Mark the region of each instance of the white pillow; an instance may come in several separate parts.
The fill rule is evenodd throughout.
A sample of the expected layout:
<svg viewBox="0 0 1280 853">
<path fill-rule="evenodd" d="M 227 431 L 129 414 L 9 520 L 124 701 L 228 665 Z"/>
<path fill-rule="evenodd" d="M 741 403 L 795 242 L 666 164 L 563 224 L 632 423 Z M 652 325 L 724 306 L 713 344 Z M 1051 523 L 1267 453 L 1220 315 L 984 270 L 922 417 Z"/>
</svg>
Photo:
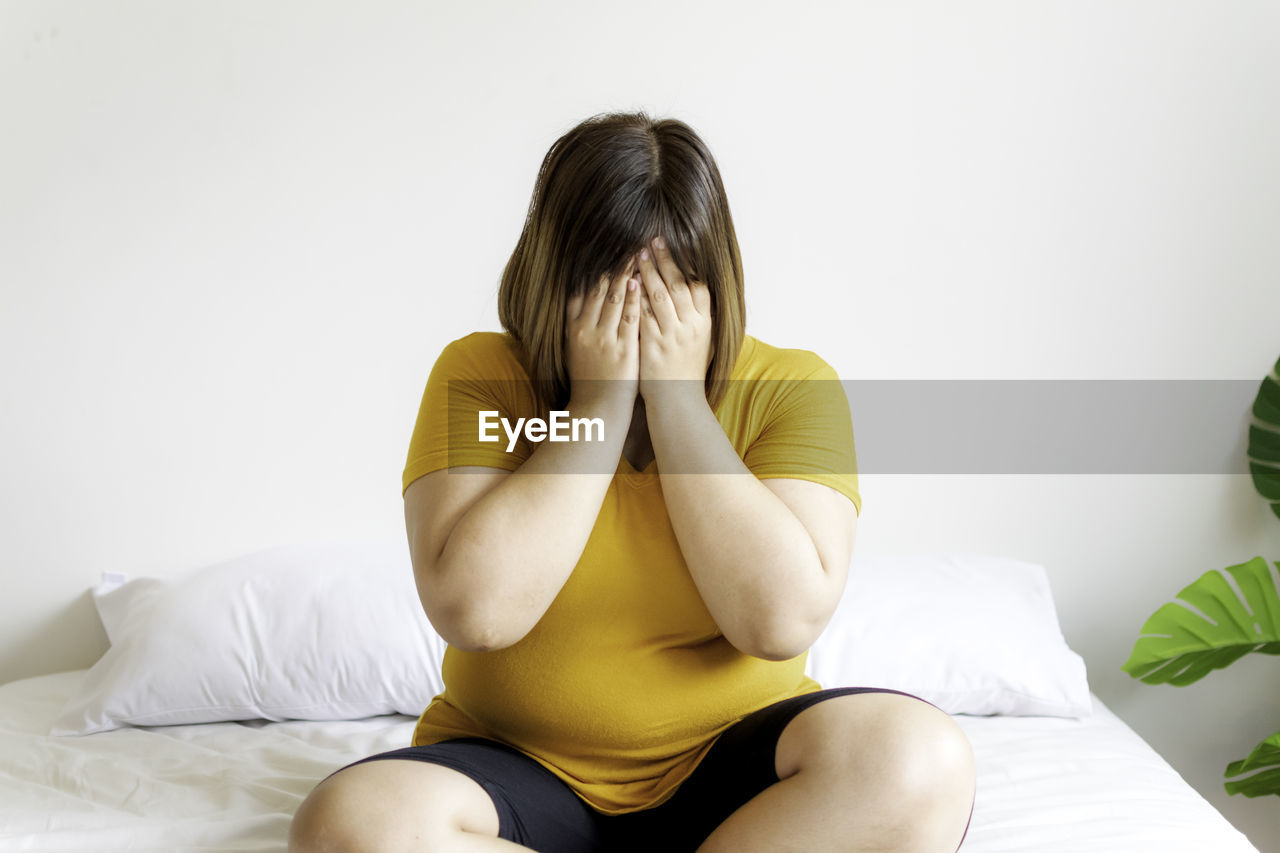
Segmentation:
<svg viewBox="0 0 1280 853">
<path fill-rule="evenodd" d="M 392 713 L 417 716 L 443 687 L 440 672 L 445 643 L 430 626 L 418 599 L 407 544 L 387 542 L 329 543 L 279 546 L 215 564 L 174 579 L 138 579 L 121 585 L 105 583 L 94 591 L 94 599 L 111 644 L 52 725 L 53 735 L 88 734 L 130 725 L 188 724 L 251 719 L 355 719 Z"/>
<path fill-rule="evenodd" d="M 86 734 L 131 725 L 193 724 L 243 719 L 355 719 L 395 712 L 416 717 L 443 688 L 440 672 L 446 643 L 431 627 L 420 606 L 405 543 L 376 542 L 288 545 L 253 553 L 165 580 L 146 578 L 98 587 L 93 597 L 112 645 L 57 717 L 52 735 Z M 1091 708 L 1084 664 L 1061 636 L 1045 570 L 1037 565 L 999 557 L 957 554 L 854 557 L 845 594 L 830 624 L 810 653 L 808 671 L 824 686 L 882 686 L 912 692 L 951 713 L 1085 717 Z"/>
<path fill-rule="evenodd" d="M 974 554 L 940 553 L 885 556 L 854 556 L 844 597 L 827 629 L 811 649 L 807 672 L 824 686 L 883 686 L 918 695 L 951 714 L 1086 717 L 1092 713 L 1084 660 L 1068 647 L 1061 633 L 1046 571 L 1041 565 L 1005 558 Z"/>
</svg>

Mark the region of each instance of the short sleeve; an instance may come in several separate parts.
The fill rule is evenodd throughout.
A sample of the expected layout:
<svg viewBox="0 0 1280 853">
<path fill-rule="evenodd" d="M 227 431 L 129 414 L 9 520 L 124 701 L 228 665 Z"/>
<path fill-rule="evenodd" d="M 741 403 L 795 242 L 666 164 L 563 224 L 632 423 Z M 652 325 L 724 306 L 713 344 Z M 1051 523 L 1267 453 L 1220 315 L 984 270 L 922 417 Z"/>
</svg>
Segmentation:
<svg viewBox="0 0 1280 853">
<path fill-rule="evenodd" d="M 744 465 L 759 478 L 795 478 L 825 484 L 848 497 L 860 515 L 861 507 L 852 421 L 848 398 L 835 370 L 815 355 L 820 366 L 802 378 L 771 380 L 776 383 L 768 395 L 771 399 L 768 418 L 758 438 L 752 442 L 744 456 Z"/>
<path fill-rule="evenodd" d="M 473 334 L 452 342 L 444 348 L 429 373 L 411 438 L 402 480 L 402 495 L 414 480 L 433 471 L 461 466 L 480 466 L 515 471 L 531 454 L 532 448 L 523 435 L 511 449 L 498 419 L 505 418 L 510 422 L 534 414 L 533 388 L 519 362 L 499 333 L 485 332 Z M 481 441 L 481 417 L 490 425 L 485 433 L 491 440 Z"/>
</svg>

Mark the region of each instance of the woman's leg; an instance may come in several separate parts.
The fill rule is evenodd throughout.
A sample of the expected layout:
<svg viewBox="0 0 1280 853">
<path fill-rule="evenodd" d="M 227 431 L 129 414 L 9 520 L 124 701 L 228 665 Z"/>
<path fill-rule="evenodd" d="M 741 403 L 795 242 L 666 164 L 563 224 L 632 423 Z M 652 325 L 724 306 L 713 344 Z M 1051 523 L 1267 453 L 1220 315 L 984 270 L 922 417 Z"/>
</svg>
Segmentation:
<svg viewBox="0 0 1280 853">
<path fill-rule="evenodd" d="M 499 838 L 499 821 L 495 805 L 479 783 L 458 771 L 439 765 L 409 760 L 382 760 L 349 766 L 322 781 L 300 805 L 291 824 L 288 853 L 325 853 L 406 850 L 436 851 L 440 853 L 527 850 L 521 846 Z"/>
<path fill-rule="evenodd" d="M 533 850 L 545 853 L 595 853 L 598 839 L 594 813 L 558 778 L 529 757 L 505 745 L 484 739 L 468 738 L 380 753 L 342 768 L 318 784 L 296 812 L 289 837 L 289 853 L 330 853 L 334 851 L 418 851 L 437 853 Z"/>
<path fill-rule="evenodd" d="M 806 707 L 789 721 L 775 743 L 776 781 L 732 813 L 698 848 L 699 853 L 770 851 L 892 851 L 896 853 L 954 853 L 967 830 L 975 795 L 975 764 L 971 746 L 962 729 L 947 714 L 924 700 L 894 692 L 864 692 L 833 696 Z"/>
</svg>

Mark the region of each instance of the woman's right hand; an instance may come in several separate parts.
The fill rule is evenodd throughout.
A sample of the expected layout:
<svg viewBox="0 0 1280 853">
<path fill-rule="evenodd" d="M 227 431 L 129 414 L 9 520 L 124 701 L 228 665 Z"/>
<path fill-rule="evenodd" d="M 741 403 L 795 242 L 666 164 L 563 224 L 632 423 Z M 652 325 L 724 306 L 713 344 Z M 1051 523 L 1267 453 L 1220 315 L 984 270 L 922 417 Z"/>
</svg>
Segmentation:
<svg viewBox="0 0 1280 853">
<path fill-rule="evenodd" d="M 639 364 L 639 315 L 640 287 L 628 264 L 627 271 L 612 279 L 604 277 L 585 293 L 570 297 L 566 310 L 566 345 L 571 399 L 580 402 L 603 400 L 625 401 L 629 408 L 638 392 Z"/>
</svg>

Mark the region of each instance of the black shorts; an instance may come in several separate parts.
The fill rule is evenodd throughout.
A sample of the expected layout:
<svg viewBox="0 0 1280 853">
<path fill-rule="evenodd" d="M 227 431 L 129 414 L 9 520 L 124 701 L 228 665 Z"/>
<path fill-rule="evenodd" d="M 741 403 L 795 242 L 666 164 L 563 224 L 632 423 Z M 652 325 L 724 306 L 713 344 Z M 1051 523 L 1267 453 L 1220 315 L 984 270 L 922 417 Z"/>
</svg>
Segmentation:
<svg viewBox="0 0 1280 853">
<path fill-rule="evenodd" d="M 832 697 L 865 692 L 882 692 L 919 697 L 889 688 L 848 687 L 824 690 L 780 701 L 745 717 L 723 733 L 697 767 L 669 799 L 654 808 L 618 815 L 605 815 L 592 808 L 549 770 L 510 746 L 482 738 L 464 738 L 382 752 L 346 766 L 382 759 L 410 759 L 439 764 L 461 772 L 478 782 L 493 800 L 499 817 L 499 837 L 543 853 L 626 853 L 630 851 L 694 851 L 732 812 L 777 781 L 775 759 L 776 744 L 785 726 L 805 708 Z"/>
</svg>

